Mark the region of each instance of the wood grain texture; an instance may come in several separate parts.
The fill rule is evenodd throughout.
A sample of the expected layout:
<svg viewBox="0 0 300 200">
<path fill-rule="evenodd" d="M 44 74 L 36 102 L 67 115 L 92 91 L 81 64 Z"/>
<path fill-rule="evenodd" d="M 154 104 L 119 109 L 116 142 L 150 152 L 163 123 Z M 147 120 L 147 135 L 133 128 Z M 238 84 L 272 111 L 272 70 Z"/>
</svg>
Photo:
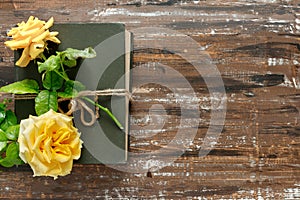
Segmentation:
<svg viewBox="0 0 300 200">
<path fill-rule="evenodd" d="M 155 34 L 135 34 L 134 43 L 132 85 L 135 90 L 131 107 L 130 153 L 134 153 L 132 159 L 144 153 L 149 162 L 145 163 L 136 163 L 136 167 L 146 167 L 150 173 L 132 173 L 120 171 L 104 165 L 83 165 L 75 164 L 72 174 L 54 181 L 50 178 L 40 177 L 33 178 L 30 168 L 26 166 L 9 169 L 1 168 L 0 179 L 0 198 L 27 199 L 37 198 L 92 199 L 260 199 L 300 199 L 300 193 L 300 100 L 300 79 L 299 75 L 300 59 L 300 5 L 298 1 L 277 0 L 243 1 L 217 1 L 141 0 L 67 1 L 0 1 L 0 86 L 14 81 L 13 53 L 2 44 L 7 39 L 6 31 L 17 23 L 32 14 L 44 20 L 54 15 L 56 22 L 123 22 L 131 32 L 143 27 L 164 28 L 177 31 L 178 35 L 174 35 L 174 48 L 162 49 L 151 48 L 156 44 L 165 41 L 168 36 L 159 31 Z M 189 36 L 201 46 L 221 73 L 227 96 L 226 118 L 222 132 L 211 152 L 205 157 L 199 156 L 203 140 L 209 127 L 211 116 L 211 96 L 203 78 L 188 61 L 179 56 L 179 52 L 174 52 L 175 47 L 182 45 L 180 33 Z M 148 153 L 164 147 L 175 137 L 179 129 L 195 128 L 196 132 L 195 138 L 187 143 L 185 151 L 167 166 L 160 168 L 164 163 L 157 163 Z M 191 98 L 191 93 L 183 85 L 175 74 L 166 74 L 162 77 L 169 85 L 165 87 L 155 83 L 158 75 L 164 75 L 163 66 L 167 66 L 179 72 L 192 86 L 196 98 Z M 187 92 L 176 98 L 172 89 Z M 195 104 L 199 108 L 200 116 L 194 115 L 193 111 Z M 162 155 L 167 159 L 173 155 L 171 149 L 169 154 Z M 200 55 L 192 54 L 191 58 L 198 60 Z M 138 84 L 146 80 L 150 83 L 141 86 Z M 179 123 L 182 118 L 186 123 L 184 127 Z M 182 111 L 189 113 L 182 117 Z"/>
</svg>

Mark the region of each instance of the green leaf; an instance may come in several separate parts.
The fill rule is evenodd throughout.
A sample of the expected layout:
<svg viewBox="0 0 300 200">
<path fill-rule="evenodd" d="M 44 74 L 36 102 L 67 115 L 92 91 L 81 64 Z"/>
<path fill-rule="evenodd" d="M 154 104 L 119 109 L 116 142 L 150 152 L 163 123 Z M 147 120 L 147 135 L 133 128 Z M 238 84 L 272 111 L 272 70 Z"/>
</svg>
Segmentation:
<svg viewBox="0 0 300 200">
<path fill-rule="evenodd" d="M 4 110 L 2 111 L 0 111 L 0 125 L 2 123 L 6 116 L 6 111 Z"/>
<path fill-rule="evenodd" d="M 77 60 L 70 60 L 66 58 L 63 60 L 63 64 L 69 67 L 75 67 L 77 64 Z"/>
<path fill-rule="evenodd" d="M 5 103 L 0 103 L 0 111 L 5 111 L 6 110 L 6 106 L 5 102 L 8 102 L 4 100 L 3 102 Z"/>
<path fill-rule="evenodd" d="M 6 137 L 6 133 L 2 130 L 0 128 L 0 142 L 5 142 L 9 139 Z"/>
<path fill-rule="evenodd" d="M 6 151 L 6 157 L 13 158 L 18 158 L 19 156 L 19 144 L 17 142 L 13 142 L 9 144 Z"/>
<path fill-rule="evenodd" d="M 76 96 L 77 95 L 74 95 L 76 91 L 75 90 L 73 94 L 73 91 L 69 93 L 70 92 L 63 91 L 65 92 L 58 92 L 58 97 L 65 98 L 72 98 Z"/>
<path fill-rule="evenodd" d="M 6 158 L 4 158 L 10 160 L 11 163 L 13 163 L 13 165 L 19 165 L 25 163 L 20 159 L 19 154 L 19 143 L 15 142 L 13 142 L 9 144 L 6 150 Z"/>
<path fill-rule="evenodd" d="M 52 71 L 60 68 L 61 62 L 60 56 L 58 55 L 54 55 L 50 56 L 45 62 L 42 63 L 40 62 L 36 63 L 38 64 L 38 69 L 39 73 L 43 72 L 44 71 L 49 72 L 47 71 Z"/>
<path fill-rule="evenodd" d="M 73 67 L 76 66 L 76 60 L 79 58 L 93 58 L 96 56 L 96 52 L 93 48 L 89 47 L 82 50 L 75 49 L 71 48 L 68 48 L 64 51 L 60 52 L 61 57 L 62 59 L 62 63 L 67 66 L 69 67 Z"/>
<path fill-rule="evenodd" d="M 7 85 L 0 88 L 0 92 L 6 92 L 16 94 L 26 94 L 30 93 L 37 94 L 39 90 L 39 86 L 37 82 L 34 80 L 30 79 L 26 79 L 21 81 L 20 81 L 12 83 L 12 84 Z"/>
<path fill-rule="evenodd" d="M 0 159 L 0 164 L 4 167 L 8 167 L 6 168 L 14 166 L 14 163 L 9 159 L 5 158 L 1 160 Z"/>
<path fill-rule="evenodd" d="M 83 90 L 85 90 L 86 87 L 81 82 L 77 81 L 71 81 L 73 80 L 67 82 L 69 83 L 66 84 L 70 84 L 73 88 L 74 89 L 79 92 Z"/>
<path fill-rule="evenodd" d="M 18 139 L 19 133 L 20 125 L 16 125 L 8 127 L 5 133 L 6 133 L 6 137 L 10 140 L 16 141 Z"/>
<path fill-rule="evenodd" d="M 50 90 L 56 90 L 60 89 L 63 85 L 63 83 L 64 79 L 57 74 L 57 73 L 53 71 L 48 71 L 50 72 L 46 72 L 42 82 L 43 82 L 43 86 L 47 89 Z"/>
<path fill-rule="evenodd" d="M 13 142 L 9 144 L 6 150 L 6 157 L 4 159 L 0 160 L 0 164 L 5 167 L 12 167 L 12 166 L 21 164 L 24 162 L 20 159 L 19 154 L 19 147 L 18 143 L 14 142 Z"/>
<path fill-rule="evenodd" d="M 25 163 L 18 157 L 19 158 L 11 158 L 7 157 L 5 158 L 1 160 L 0 159 L 0 164 L 4 167 L 8 167 L 6 168 L 13 167 L 15 165 L 20 165 Z"/>
<path fill-rule="evenodd" d="M 0 142 L 0 152 L 1 152 L 5 149 L 7 145 L 7 141 L 2 141 L 4 142 Z"/>
<path fill-rule="evenodd" d="M 71 98 L 75 97 L 78 93 L 79 92 L 85 89 L 85 87 L 81 82 L 77 81 L 76 81 L 68 80 L 70 81 L 66 81 L 64 85 L 64 90 L 63 92 L 59 92 L 58 95 L 59 97 L 66 98 Z"/>
<path fill-rule="evenodd" d="M 96 52 L 93 48 L 89 47 L 85 48 L 84 50 L 80 50 L 71 48 L 67 48 L 66 50 L 61 52 L 64 56 L 70 60 L 75 60 L 79 58 L 94 58 L 96 56 Z"/>
<path fill-rule="evenodd" d="M 3 129 L 1 130 L 6 131 L 10 126 L 18 124 L 17 123 L 17 118 L 15 114 L 11 110 L 7 110 L 6 112 L 6 116 L 4 120 L 0 125 L 0 129 Z"/>
<path fill-rule="evenodd" d="M 54 91 L 42 90 L 35 99 L 35 110 L 37 115 L 39 115 L 43 114 L 47 112 L 51 109 L 55 111 L 57 111 L 58 107 L 57 97 L 57 93 L 58 92 Z"/>
<path fill-rule="evenodd" d="M 15 166 L 16 165 L 20 165 L 24 164 L 24 163 L 20 157 L 19 157 L 12 159 L 12 160 Z"/>
</svg>

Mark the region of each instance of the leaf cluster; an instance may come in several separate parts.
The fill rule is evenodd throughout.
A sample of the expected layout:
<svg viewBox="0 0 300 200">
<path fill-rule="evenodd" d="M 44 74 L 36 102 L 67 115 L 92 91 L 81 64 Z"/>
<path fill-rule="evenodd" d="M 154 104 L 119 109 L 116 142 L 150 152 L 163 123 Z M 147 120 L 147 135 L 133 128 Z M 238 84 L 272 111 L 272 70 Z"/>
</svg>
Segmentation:
<svg viewBox="0 0 300 200">
<path fill-rule="evenodd" d="M 4 166 L 5 167 L 11 167 L 15 165 L 19 165 L 24 163 L 23 162 L 19 156 L 19 145 L 17 141 L 19 134 L 20 125 L 18 124 L 17 123 L 17 118 L 14 113 L 10 110 L 5 109 L 7 108 L 5 103 L 0 103 L 0 155 L 1 153 L 0 160 L 0 165 Z"/>
<path fill-rule="evenodd" d="M 37 116 L 45 113 L 51 109 L 57 112 L 58 108 L 58 97 L 67 98 L 72 98 L 76 96 L 78 92 L 84 90 L 85 86 L 81 83 L 77 81 L 70 80 L 66 72 L 65 67 L 72 68 L 76 66 L 78 58 L 92 58 L 96 56 L 95 50 L 89 47 L 82 50 L 68 48 L 64 51 L 56 52 L 56 55 L 52 55 L 43 62 L 37 62 L 38 66 L 38 70 L 42 75 L 42 84 L 43 88 L 41 90 L 38 84 L 35 80 L 29 79 L 22 80 L 0 88 L 0 92 L 7 92 L 17 94 L 37 94 L 37 97 L 35 99 L 35 109 Z"/>
</svg>

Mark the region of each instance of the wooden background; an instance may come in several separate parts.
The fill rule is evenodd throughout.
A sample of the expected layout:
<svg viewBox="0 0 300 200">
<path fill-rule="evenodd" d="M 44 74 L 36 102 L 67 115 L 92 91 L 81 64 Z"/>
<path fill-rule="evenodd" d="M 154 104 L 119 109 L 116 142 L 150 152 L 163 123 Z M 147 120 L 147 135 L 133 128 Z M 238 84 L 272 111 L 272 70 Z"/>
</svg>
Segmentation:
<svg viewBox="0 0 300 200">
<path fill-rule="evenodd" d="M 226 118 L 222 133 L 212 151 L 206 157 L 199 157 L 198 154 L 210 122 L 211 113 L 210 96 L 203 80 L 195 68 L 170 49 L 161 50 L 146 48 L 154 41 L 164 40 L 165 35 L 158 33 L 150 36 L 136 35 L 134 41 L 133 66 L 136 70 L 132 76 L 133 88 L 137 89 L 134 94 L 131 110 L 130 152 L 144 154 L 162 148 L 170 142 L 180 128 L 197 128 L 197 135 L 187 146 L 183 154 L 174 158 L 174 162 L 163 168 L 150 157 L 147 165 L 143 163 L 137 164 L 136 168 L 146 168 L 150 172 L 123 172 L 104 165 L 75 165 L 71 175 L 54 180 L 46 177 L 32 177 L 32 170 L 27 166 L 8 169 L 1 168 L 0 177 L 0 198 L 23 198 L 108 199 L 300 199 L 300 78 L 299 74 L 300 60 L 300 5 L 298 0 L 228 0 L 224 1 L 216 0 L 106 0 L 102 1 L 80 0 L 65 1 L 55 0 L 51 1 L 37 0 L 0 0 L 0 86 L 14 81 L 13 52 L 3 46 L 3 42 L 7 40 L 6 31 L 17 23 L 33 15 L 45 20 L 54 15 L 56 22 L 124 22 L 129 30 L 150 26 L 170 29 L 189 36 L 199 43 L 211 57 L 212 63 L 216 65 L 222 76 L 225 86 L 227 97 Z M 159 72 L 159 68 L 162 64 L 170 67 L 186 77 L 195 91 L 196 98 L 191 99 L 186 96 L 175 99 L 170 89 L 156 84 L 148 84 L 138 87 L 139 80 L 152 80 L 152 75 Z M 200 110 L 200 116 L 184 116 L 188 127 L 180 127 L 179 122 L 181 117 L 180 105 L 177 100 L 183 104 L 198 105 Z M 166 75 L 164 78 L 168 81 L 171 87 L 184 90 L 174 77 Z M 149 112 L 150 106 L 155 104 L 163 105 Z M 155 125 L 162 125 L 161 129 L 152 128 L 151 123 Z M 182 45 L 179 40 L 172 45 Z M 200 123 L 193 123 L 200 117 Z M 166 154 L 166 159 L 171 157 Z"/>
</svg>

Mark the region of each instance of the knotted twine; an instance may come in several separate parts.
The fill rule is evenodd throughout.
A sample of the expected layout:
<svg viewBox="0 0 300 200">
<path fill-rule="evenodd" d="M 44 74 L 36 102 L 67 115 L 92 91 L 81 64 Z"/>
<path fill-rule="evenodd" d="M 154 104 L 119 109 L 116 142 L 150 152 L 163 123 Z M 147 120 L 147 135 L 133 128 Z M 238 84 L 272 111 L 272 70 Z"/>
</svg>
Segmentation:
<svg viewBox="0 0 300 200">
<path fill-rule="evenodd" d="M 79 92 L 74 98 L 60 98 L 58 99 L 58 103 L 68 101 L 70 101 L 68 108 L 69 110 L 65 113 L 59 104 L 58 104 L 58 108 L 59 112 L 71 116 L 75 111 L 80 110 L 80 119 L 82 123 L 86 126 L 90 126 L 94 124 L 99 117 L 99 109 L 96 105 L 95 108 L 95 112 L 90 108 L 82 98 L 82 97 L 93 96 L 95 97 L 94 100 L 97 104 L 98 100 L 98 96 L 124 96 L 130 100 L 131 100 L 131 95 L 129 91 L 125 89 L 107 89 L 103 90 L 97 90 L 95 91 L 87 90 Z M 33 99 L 37 96 L 32 94 L 31 94 L 28 94 L 24 95 L 15 95 L 15 99 L 18 100 L 24 100 Z M 90 121 L 86 121 L 84 114 L 84 112 L 87 112 L 90 116 L 91 117 Z"/>
</svg>

